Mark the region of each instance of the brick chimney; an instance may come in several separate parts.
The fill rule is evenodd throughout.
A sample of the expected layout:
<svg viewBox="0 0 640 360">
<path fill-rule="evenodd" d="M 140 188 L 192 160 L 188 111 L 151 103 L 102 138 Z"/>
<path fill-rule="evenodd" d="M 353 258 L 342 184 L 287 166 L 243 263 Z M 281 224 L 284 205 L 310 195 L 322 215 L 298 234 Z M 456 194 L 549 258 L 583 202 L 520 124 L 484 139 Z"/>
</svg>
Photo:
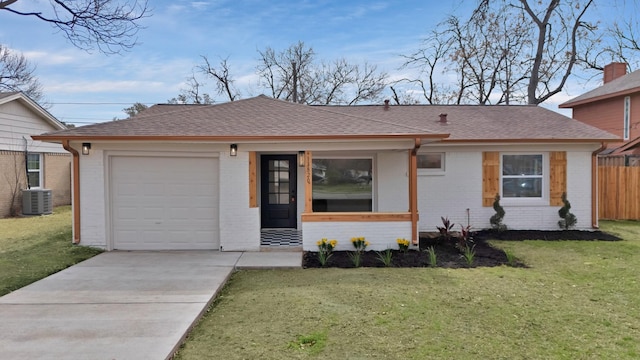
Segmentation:
<svg viewBox="0 0 640 360">
<path fill-rule="evenodd" d="M 447 115 L 446 113 L 443 113 L 439 114 L 440 120 L 438 121 L 442 124 L 447 124 Z"/>
<path fill-rule="evenodd" d="M 614 62 L 605 66 L 603 73 L 604 77 L 603 82 L 605 84 L 622 76 L 626 75 L 627 64 L 620 62 Z"/>
</svg>

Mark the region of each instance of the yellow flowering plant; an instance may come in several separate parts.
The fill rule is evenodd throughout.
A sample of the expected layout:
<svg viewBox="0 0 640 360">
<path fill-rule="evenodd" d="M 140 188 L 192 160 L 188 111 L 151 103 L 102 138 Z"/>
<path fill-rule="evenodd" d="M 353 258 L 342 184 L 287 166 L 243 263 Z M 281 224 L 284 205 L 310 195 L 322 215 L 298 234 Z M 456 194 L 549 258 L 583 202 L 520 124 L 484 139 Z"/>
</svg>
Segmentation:
<svg viewBox="0 0 640 360">
<path fill-rule="evenodd" d="M 364 239 L 366 238 L 364 237 L 354 237 L 350 239 L 357 252 L 360 252 L 365 251 L 366 247 L 370 245 L 370 243 Z"/>
<path fill-rule="evenodd" d="M 408 251 L 410 243 L 410 241 L 404 238 L 398 238 L 397 241 L 398 247 L 399 245 L 399 250 L 400 250 L 406 253 Z"/>
<path fill-rule="evenodd" d="M 333 239 L 329 240 L 326 238 L 322 238 L 321 240 L 317 241 L 317 245 L 319 249 L 318 254 L 318 259 L 322 267 L 325 267 L 329 259 L 332 255 L 333 250 L 337 245 L 337 240 Z"/>
<path fill-rule="evenodd" d="M 361 261 L 361 254 L 365 251 L 366 247 L 371 244 L 365 240 L 365 237 L 354 237 L 350 239 L 355 249 L 355 252 L 349 254 L 350 257 L 355 267 L 360 267 Z"/>
</svg>

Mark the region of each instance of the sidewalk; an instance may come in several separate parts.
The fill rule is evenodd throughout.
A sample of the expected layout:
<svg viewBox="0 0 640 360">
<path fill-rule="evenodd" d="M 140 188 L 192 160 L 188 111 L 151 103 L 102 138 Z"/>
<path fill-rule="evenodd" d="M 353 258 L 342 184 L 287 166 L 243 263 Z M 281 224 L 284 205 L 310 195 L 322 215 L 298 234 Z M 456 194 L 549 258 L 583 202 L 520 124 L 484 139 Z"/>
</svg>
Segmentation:
<svg viewBox="0 0 640 360">
<path fill-rule="evenodd" d="M 5 358 L 44 359 L 165 359 L 172 355 L 182 342 L 187 333 L 213 300 L 235 269 L 301 268 L 301 253 L 265 252 L 261 253 L 176 251 L 172 252 L 110 252 L 101 254 L 0 298 L 0 318 L 4 320 L 0 330 L 0 347 Z"/>
</svg>

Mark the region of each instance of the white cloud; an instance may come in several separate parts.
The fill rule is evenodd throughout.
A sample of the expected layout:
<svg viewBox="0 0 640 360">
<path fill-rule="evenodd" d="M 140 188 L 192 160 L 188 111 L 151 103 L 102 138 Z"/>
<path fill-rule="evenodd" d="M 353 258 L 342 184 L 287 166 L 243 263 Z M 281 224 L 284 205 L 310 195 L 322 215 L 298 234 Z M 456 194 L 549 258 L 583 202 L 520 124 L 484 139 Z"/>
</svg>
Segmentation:
<svg viewBox="0 0 640 360">
<path fill-rule="evenodd" d="M 210 4 L 209 2 L 203 1 L 195 1 L 191 2 L 191 7 L 192 7 L 198 10 L 203 10 L 209 6 Z"/>
<path fill-rule="evenodd" d="M 53 53 L 45 51 L 34 51 L 26 51 L 22 54 L 29 60 L 36 63 L 41 66 L 54 65 L 61 65 L 70 64 L 83 61 L 77 54 L 65 53 Z"/>
<path fill-rule="evenodd" d="M 80 94 L 91 93 L 105 93 L 114 92 L 118 93 L 129 92 L 147 93 L 158 92 L 167 90 L 167 86 L 164 82 L 155 81 L 118 80 L 114 81 L 102 80 L 100 81 L 86 81 L 64 82 L 47 85 L 45 89 L 47 93 L 54 93 L 61 94 L 76 93 Z"/>
</svg>

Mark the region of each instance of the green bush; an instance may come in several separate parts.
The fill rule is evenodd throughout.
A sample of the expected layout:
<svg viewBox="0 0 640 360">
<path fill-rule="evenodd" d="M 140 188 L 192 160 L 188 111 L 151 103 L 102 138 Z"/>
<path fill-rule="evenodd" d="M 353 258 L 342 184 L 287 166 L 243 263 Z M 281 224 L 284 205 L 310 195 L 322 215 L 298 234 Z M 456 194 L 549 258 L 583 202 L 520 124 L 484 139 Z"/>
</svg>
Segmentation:
<svg viewBox="0 0 640 360">
<path fill-rule="evenodd" d="M 570 212 L 571 207 L 570 203 L 567 199 L 567 195 L 564 191 L 561 198 L 564 206 L 559 209 L 558 213 L 561 219 L 558 222 L 559 227 L 562 229 L 567 230 L 573 227 L 577 224 L 577 217 Z"/>
</svg>

